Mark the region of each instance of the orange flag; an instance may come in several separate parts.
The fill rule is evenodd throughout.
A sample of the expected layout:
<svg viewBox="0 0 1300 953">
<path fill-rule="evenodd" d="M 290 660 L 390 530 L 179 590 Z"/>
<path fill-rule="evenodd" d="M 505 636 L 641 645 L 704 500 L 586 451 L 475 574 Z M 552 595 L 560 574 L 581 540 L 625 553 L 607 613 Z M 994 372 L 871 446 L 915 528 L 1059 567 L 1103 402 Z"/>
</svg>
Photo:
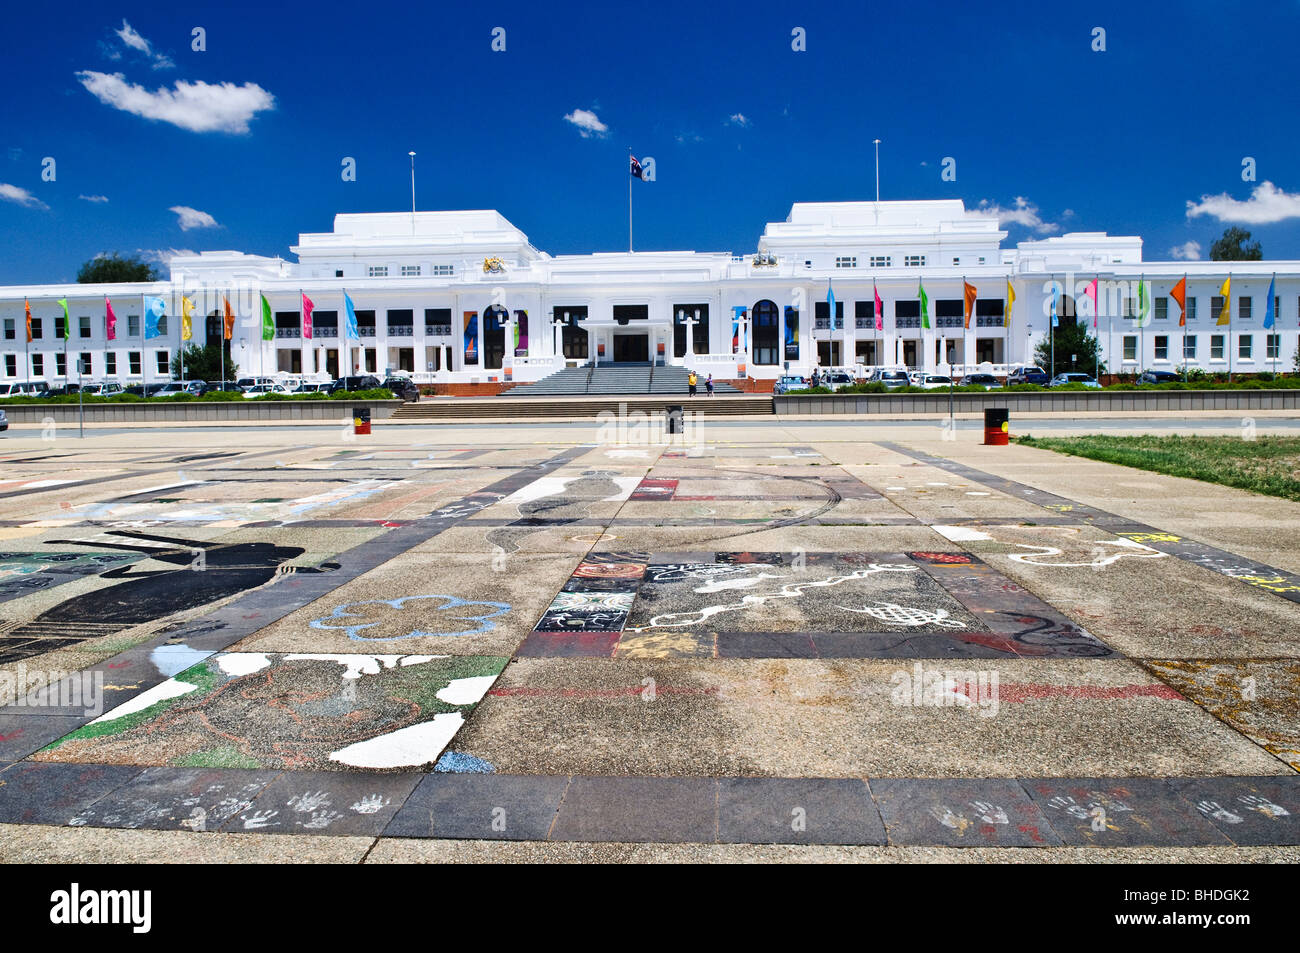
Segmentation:
<svg viewBox="0 0 1300 953">
<path fill-rule="evenodd" d="M 1170 296 L 1178 303 L 1180 310 L 1179 327 L 1185 326 L 1186 320 L 1186 275 L 1170 290 Z"/>
<path fill-rule="evenodd" d="M 32 317 L 29 302 L 25 299 L 26 333 L 26 342 L 31 343 L 33 339 L 32 332 Z"/>
<path fill-rule="evenodd" d="M 224 336 L 226 340 L 231 340 L 233 329 L 235 322 L 235 316 L 229 303 L 228 298 L 223 297 L 224 307 Z"/>
<path fill-rule="evenodd" d="M 964 324 L 965 328 L 969 329 L 972 314 L 977 296 L 977 291 L 975 287 L 967 282 L 963 278 L 964 292 Z"/>
</svg>

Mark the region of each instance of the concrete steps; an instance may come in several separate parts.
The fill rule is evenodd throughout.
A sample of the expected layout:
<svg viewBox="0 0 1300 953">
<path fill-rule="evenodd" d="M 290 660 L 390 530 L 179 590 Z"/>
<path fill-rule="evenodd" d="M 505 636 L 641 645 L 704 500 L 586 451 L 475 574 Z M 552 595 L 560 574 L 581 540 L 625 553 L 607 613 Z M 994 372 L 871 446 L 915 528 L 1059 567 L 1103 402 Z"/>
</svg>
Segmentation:
<svg viewBox="0 0 1300 953">
<path fill-rule="evenodd" d="M 502 395 L 521 398 L 590 395 L 658 395 L 687 397 L 689 371 L 684 367 L 626 363 L 614 365 L 588 366 L 561 369 L 538 381 L 513 387 Z M 715 394 L 720 395 L 737 395 L 742 392 L 727 383 L 715 380 Z M 705 394 L 704 377 L 699 378 L 699 393 Z"/>
<path fill-rule="evenodd" d="M 390 420 L 456 419 L 588 418 L 594 418 L 603 412 L 618 414 L 622 406 L 627 413 L 662 414 L 668 405 L 681 405 L 684 411 L 706 416 L 769 415 L 773 413 L 773 399 L 771 395 L 736 394 L 711 398 L 700 396 L 693 399 L 684 396 L 544 397 L 513 398 L 507 393 L 499 396 L 478 398 L 424 398 L 417 403 L 404 403 L 391 415 Z"/>
</svg>

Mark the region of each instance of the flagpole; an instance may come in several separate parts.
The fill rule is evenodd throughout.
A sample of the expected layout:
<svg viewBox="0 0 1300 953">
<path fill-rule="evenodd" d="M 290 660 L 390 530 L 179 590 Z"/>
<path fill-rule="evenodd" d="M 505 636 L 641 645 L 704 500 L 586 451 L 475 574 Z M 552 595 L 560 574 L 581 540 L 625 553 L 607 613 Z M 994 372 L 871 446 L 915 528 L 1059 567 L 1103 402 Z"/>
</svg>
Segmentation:
<svg viewBox="0 0 1300 953">
<path fill-rule="evenodd" d="M 1223 307 L 1228 318 L 1226 337 L 1226 341 L 1228 370 L 1228 383 L 1231 384 L 1232 380 L 1232 351 L 1231 304 L 1230 272 L 1227 293 L 1224 297 L 1224 302 Z"/>
<path fill-rule="evenodd" d="M 1186 328 L 1186 308 L 1185 304 L 1187 299 L 1187 274 L 1185 273 L 1183 281 L 1184 283 L 1182 312 L 1180 316 L 1182 327 L 1182 355 L 1183 377 L 1185 383 L 1187 380 L 1188 368 L 1186 346 L 1186 339 L 1187 335 Z"/>
<path fill-rule="evenodd" d="M 1052 312 L 1049 324 L 1049 331 L 1050 353 L 1049 360 L 1050 364 L 1049 371 L 1049 383 L 1055 376 L 1054 342 L 1055 332 L 1055 328 L 1058 320 L 1056 298 L 1056 286 L 1054 273 L 1051 278 L 1053 299 L 1052 304 Z"/>
<path fill-rule="evenodd" d="M 628 181 L 628 211 L 629 233 L 629 253 L 633 253 L 633 227 L 632 204 L 632 193 L 631 176 L 629 170 Z M 629 155 L 632 155 L 631 150 L 629 150 Z"/>
<path fill-rule="evenodd" d="M 142 397 L 147 397 L 147 367 L 145 349 L 145 328 L 147 317 L 147 311 L 145 305 L 146 301 L 146 297 L 142 292 L 141 297 L 140 334 L 141 352 L 140 356 L 142 380 Z"/>
</svg>

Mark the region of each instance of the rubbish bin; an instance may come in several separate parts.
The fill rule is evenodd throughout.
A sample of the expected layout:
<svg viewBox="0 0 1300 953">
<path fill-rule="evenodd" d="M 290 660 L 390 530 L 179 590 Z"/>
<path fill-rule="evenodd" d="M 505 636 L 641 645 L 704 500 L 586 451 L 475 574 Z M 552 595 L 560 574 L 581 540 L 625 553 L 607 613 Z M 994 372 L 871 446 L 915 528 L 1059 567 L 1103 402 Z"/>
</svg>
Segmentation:
<svg viewBox="0 0 1300 953">
<path fill-rule="evenodd" d="M 666 416 L 666 434 L 684 434 L 684 424 L 683 409 L 682 405 L 673 405 L 671 404 L 666 406 L 665 412 Z"/>
<path fill-rule="evenodd" d="M 353 413 L 354 433 L 358 435 L 367 434 L 371 434 L 370 413 L 370 408 L 366 407 L 353 407 Z"/>
<path fill-rule="evenodd" d="M 984 445 L 1004 446 L 1009 444 L 1009 411 L 1005 408 L 986 408 L 984 412 Z"/>
</svg>

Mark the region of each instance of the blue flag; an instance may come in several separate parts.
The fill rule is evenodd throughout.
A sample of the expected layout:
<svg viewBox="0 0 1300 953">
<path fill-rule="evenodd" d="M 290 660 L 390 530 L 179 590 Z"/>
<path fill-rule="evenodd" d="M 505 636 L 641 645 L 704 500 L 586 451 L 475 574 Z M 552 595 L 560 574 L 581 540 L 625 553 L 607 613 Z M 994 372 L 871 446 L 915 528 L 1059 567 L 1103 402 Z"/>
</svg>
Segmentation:
<svg viewBox="0 0 1300 953">
<path fill-rule="evenodd" d="M 828 293 L 827 300 L 828 306 L 829 326 L 833 329 L 839 329 L 836 321 L 835 308 L 835 300 L 833 292 L 833 287 L 828 279 Z"/>
<path fill-rule="evenodd" d="M 1273 329 L 1275 322 L 1275 275 L 1270 283 L 1267 299 L 1266 310 L 1263 326 L 1266 329 Z"/>
<path fill-rule="evenodd" d="M 1051 327 L 1058 327 L 1059 323 L 1057 311 L 1057 287 L 1053 281 L 1051 305 Z"/>
<path fill-rule="evenodd" d="M 145 338 L 152 338 L 160 336 L 159 324 L 161 318 L 165 317 L 165 300 L 161 297 L 144 297 L 145 313 Z"/>
<path fill-rule="evenodd" d="M 348 294 L 344 291 L 346 317 L 345 340 L 359 340 L 359 333 L 356 314 L 353 302 Z"/>
</svg>

